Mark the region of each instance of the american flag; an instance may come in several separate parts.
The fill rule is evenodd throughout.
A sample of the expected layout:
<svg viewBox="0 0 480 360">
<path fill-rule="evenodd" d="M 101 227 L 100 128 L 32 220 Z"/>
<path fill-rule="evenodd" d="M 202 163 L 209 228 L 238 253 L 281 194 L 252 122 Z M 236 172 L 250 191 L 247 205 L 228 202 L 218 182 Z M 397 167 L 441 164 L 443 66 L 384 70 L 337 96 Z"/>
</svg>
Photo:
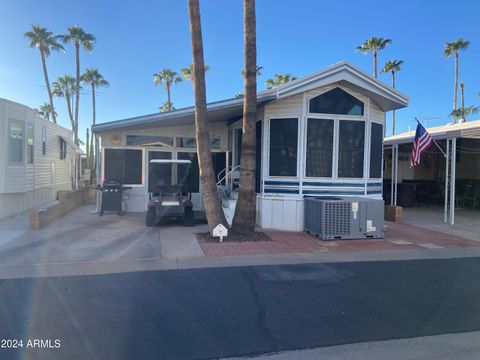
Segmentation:
<svg viewBox="0 0 480 360">
<path fill-rule="evenodd" d="M 432 143 L 433 139 L 423 126 L 418 122 L 415 135 L 411 156 L 411 165 L 412 167 L 420 164 L 421 154 L 429 148 Z"/>
</svg>

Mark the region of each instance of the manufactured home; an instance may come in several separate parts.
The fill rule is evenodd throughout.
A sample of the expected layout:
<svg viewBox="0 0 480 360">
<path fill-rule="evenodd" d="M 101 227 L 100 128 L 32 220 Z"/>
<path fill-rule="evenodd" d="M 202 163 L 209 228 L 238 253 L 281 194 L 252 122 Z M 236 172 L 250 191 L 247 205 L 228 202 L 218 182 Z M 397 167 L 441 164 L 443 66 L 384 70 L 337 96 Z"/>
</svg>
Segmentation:
<svg viewBox="0 0 480 360">
<path fill-rule="evenodd" d="M 58 191 L 70 191 L 76 187 L 76 173 L 78 169 L 76 160 L 82 152 L 71 140 L 72 135 L 71 131 L 39 116 L 37 111 L 19 103 L 0 98 L 0 218 L 10 216 L 50 202 L 56 199 Z"/>
<path fill-rule="evenodd" d="M 408 97 L 346 62 L 341 62 L 315 73 L 269 90 L 259 92 L 257 98 L 257 180 L 256 215 L 258 227 L 298 231 L 303 230 L 303 196 L 329 195 L 363 196 L 381 199 L 383 175 L 383 140 L 386 112 L 408 106 Z M 194 210 L 200 211 L 204 209 L 201 187 L 199 181 L 195 138 L 194 107 L 97 124 L 92 129 L 101 139 L 102 157 L 97 179 L 116 179 L 131 187 L 126 211 L 145 212 L 154 186 L 160 179 L 163 183 L 174 183 L 180 174 L 173 167 L 151 167 L 151 159 L 188 159 L 192 161 L 193 174 L 189 179 Z M 243 99 L 233 98 L 208 104 L 212 158 L 219 186 L 232 186 L 239 168 L 241 147 Z"/>
</svg>

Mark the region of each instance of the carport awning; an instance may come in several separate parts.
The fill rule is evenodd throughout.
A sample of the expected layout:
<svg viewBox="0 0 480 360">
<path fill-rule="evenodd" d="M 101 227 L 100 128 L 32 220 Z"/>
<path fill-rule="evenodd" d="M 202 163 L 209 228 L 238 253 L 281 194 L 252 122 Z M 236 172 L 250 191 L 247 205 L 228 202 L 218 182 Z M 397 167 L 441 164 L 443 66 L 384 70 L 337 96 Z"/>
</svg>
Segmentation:
<svg viewBox="0 0 480 360">
<path fill-rule="evenodd" d="M 78 146 L 67 138 L 64 137 L 59 135 L 59 139 L 61 139 L 64 141 L 73 149 L 74 153 L 82 155 L 85 154 L 83 150 Z"/>
<path fill-rule="evenodd" d="M 452 124 L 434 127 L 427 128 L 428 133 L 432 136 L 433 139 L 438 140 L 456 138 L 463 138 L 480 139 L 480 120 L 462 123 Z M 388 137 L 384 139 L 384 145 L 388 146 L 391 145 L 398 144 L 413 143 L 415 135 L 415 131 L 410 131 Z"/>
</svg>

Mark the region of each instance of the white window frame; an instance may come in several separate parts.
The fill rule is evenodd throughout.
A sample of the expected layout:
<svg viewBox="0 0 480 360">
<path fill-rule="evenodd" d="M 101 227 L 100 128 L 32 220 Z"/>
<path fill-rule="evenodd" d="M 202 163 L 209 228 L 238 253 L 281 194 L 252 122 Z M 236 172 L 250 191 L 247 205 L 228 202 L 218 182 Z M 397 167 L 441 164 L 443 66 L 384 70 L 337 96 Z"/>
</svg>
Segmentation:
<svg viewBox="0 0 480 360">
<path fill-rule="evenodd" d="M 301 152 L 300 154 L 301 142 L 301 116 L 294 116 L 272 115 L 267 118 L 268 123 L 266 124 L 268 131 L 265 132 L 266 144 L 265 160 L 267 165 L 265 168 L 267 172 L 267 179 L 284 179 L 288 180 L 293 179 L 298 180 L 300 173 L 300 161 Z M 270 151 L 271 129 L 271 120 L 281 120 L 283 119 L 297 119 L 297 158 L 296 175 L 292 176 L 284 176 L 270 175 Z"/>
<path fill-rule="evenodd" d="M 352 93 L 349 89 L 342 86 L 334 86 L 304 97 L 305 101 L 304 105 L 305 111 L 305 123 L 303 137 L 305 141 L 303 141 L 303 152 L 304 156 L 303 163 L 304 163 L 302 175 L 303 179 L 307 179 L 310 181 L 330 181 L 334 180 L 351 181 L 363 181 L 366 177 L 367 166 L 365 161 L 368 153 L 369 156 L 367 140 L 369 121 L 369 106 L 370 106 L 367 96 L 363 99 Z M 310 118 L 328 120 L 333 120 L 334 122 L 332 165 L 332 177 L 306 177 L 306 159 L 307 145 L 306 143 L 308 127 L 308 119 Z M 340 122 L 345 120 L 350 121 L 361 121 L 365 123 L 364 142 L 364 154 L 363 177 L 359 178 L 347 178 L 338 176 L 339 144 L 339 126 Z M 339 114 L 317 113 L 309 113 L 309 103 L 311 99 L 322 95 L 338 87 L 363 103 L 364 108 L 363 115 L 347 115 Z"/>
<path fill-rule="evenodd" d="M 9 117 L 8 122 L 7 134 L 8 138 L 8 164 L 11 166 L 23 166 L 26 162 L 26 143 L 25 139 L 26 135 L 25 126 L 25 121 L 14 119 L 10 119 Z M 11 128 L 10 129 L 12 123 L 18 124 L 21 126 L 22 130 L 22 147 L 21 145 L 22 152 L 21 157 L 21 161 L 12 161 L 11 154 L 12 149 Z"/>
</svg>

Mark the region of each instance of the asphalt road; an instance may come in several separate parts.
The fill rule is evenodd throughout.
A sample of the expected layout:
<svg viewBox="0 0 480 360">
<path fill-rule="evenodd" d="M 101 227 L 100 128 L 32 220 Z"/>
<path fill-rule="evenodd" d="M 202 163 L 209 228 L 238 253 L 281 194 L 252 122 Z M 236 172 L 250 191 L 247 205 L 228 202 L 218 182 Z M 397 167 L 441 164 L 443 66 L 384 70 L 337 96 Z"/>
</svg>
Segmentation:
<svg viewBox="0 0 480 360">
<path fill-rule="evenodd" d="M 463 259 L 357 263 L 313 264 L 184 270 L 69 277 L 0 280 L 0 339 L 23 339 L 23 349 L 11 350 L 0 348 L 0 359 L 201 359 L 248 355 L 361 342 L 480 330 L 480 257 Z M 60 340 L 61 346 L 55 349 L 26 348 L 27 340 Z"/>
</svg>

